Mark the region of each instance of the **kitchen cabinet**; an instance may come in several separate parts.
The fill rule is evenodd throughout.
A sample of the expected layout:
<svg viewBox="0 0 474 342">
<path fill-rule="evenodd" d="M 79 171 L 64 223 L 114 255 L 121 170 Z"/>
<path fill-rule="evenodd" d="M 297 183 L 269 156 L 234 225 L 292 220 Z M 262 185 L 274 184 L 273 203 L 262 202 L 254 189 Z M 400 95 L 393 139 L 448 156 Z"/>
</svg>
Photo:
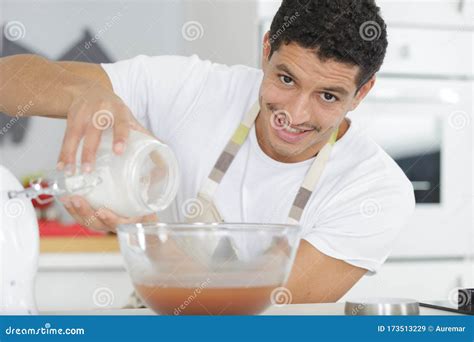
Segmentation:
<svg viewBox="0 0 474 342">
<path fill-rule="evenodd" d="M 45 253 L 40 255 L 39 268 L 36 279 L 35 293 L 38 310 L 90 310 L 119 308 L 127 303 L 128 297 L 133 290 L 133 286 L 123 265 L 122 256 L 118 253 Z"/>
<path fill-rule="evenodd" d="M 472 62 L 473 58 L 471 49 L 474 39 L 474 31 L 445 30 L 421 28 L 401 27 L 388 25 L 387 32 L 389 44 L 387 48 L 387 53 L 382 66 L 380 73 L 420 75 L 425 75 L 431 77 L 451 77 L 465 78 L 473 76 Z"/>
<path fill-rule="evenodd" d="M 454 28 L 469 28 L 474 26 L 474 2 L 470 0 L 376 0 L 377 5 L 381 8 L 382 15 L 384 19 L 389 25 L 400 26 L 407 26 L 420 27 L 418 26 L 445 28 L 449 27 Z M 258 5 L 258 13 L 260 18 L 272 18 L 278 9 L 281 2 L 280 0 L 259 0 Z"/>
<path fill-rule="evenodd" d="M 424 74 L 435 74 L 444 76 L 461 75 L 472 75 L 472 62 L 473 58 L 471 48 L 474 41 L 474 1 L 468 0 L 439 0 L 435 1 L 419 0 L 380 0 L 376 2 L 381 8 L 383 17 L 386 23 L 389 43 L 385 60 L 381 70 L 382 73 Z M 269 30 L 271 22 L 281 2 L 277 0 L 260 0 L 257 8 L 259 23 L 258 38 L 261 43 L 264 33 Z M 257 50 L 259 58 L 261 58 L 261 45 L 259 42 Z"/>
<path fill-rule="evenodd" d="M 392 25 L 399 25 L 441 27 L 447 28 L 473 27 L 474 23 L 474 8 L 472 0 L 380 0 L 376 0 L 377 5 L 381 8 L 382 14 L 386 22 Z"/>
</svg>

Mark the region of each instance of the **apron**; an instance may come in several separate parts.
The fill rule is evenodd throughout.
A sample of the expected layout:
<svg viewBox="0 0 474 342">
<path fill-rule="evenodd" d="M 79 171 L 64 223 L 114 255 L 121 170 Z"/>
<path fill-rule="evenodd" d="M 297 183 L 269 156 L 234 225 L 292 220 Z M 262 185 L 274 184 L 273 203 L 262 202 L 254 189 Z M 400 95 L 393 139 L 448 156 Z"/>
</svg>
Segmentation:
<svg viewBox="0 0 474 342">
<path fill-rule="evenodd" d="M 199 204 L 200 209 L 197 214 L 185 218 L 185 223 L 220 223 L 225 222 L 214 203 L 214 196 L 218 187 L 240 149 L 248 137 L 249 132 L 255 121 L 260 111 L 258 99 L 246 114 L 225 147 L 207 178 L 204 181 L 197 195 L 196 199 Z M 337 139 L 338 128 L 332 134 L 329 140 L 320 151 L 306 174 L 294 200 L 288 215 L 287 220 L 287 224 L 298 224 L 305 208 L 320 178 L 330 156 L 331 150 Z M 193 250 L 194 257 L 202 259 L 207 258 L 226 260 L 240 258 L 239 251 L 234 240 L 227 237 L 216 237 L 207 242 L 206 246 L 200 245 L 198 249 L 191 241 L 181 237 L 178 242 L 184 250 Z M 129 304 L 124 308 L 146 307 L 138 296 L 135 291 L 129 299 Z"/>
<path fill-rule="evenodd" d="M 259 113 L 260 109 L 258 100 L 246 114 L 243 120 L 238 127 L 224 149 L 206 180 L 204 182 L 197 196 L 198 203 L 202 206 L 202 210 L 196 215 L 191 218 L 186 218 L 186 222 L 204 222 L 208 223 L 215 222 L 224 222 L 213 201 L 215 193 L 225 174 L 228 170 L 235 157 L 247 138 L 250 130 L 254 123 Z M 338 128 L 332 134 L 328 142 L 320 151 L 314 161 L 307 173 L 302 183 L 294 200 L 287 219 L 287 223 L 292 224 L 298 224 L 308 201 L 320 178 L 329 158 L 333 146 L 337 140 Z"/>
</svg>

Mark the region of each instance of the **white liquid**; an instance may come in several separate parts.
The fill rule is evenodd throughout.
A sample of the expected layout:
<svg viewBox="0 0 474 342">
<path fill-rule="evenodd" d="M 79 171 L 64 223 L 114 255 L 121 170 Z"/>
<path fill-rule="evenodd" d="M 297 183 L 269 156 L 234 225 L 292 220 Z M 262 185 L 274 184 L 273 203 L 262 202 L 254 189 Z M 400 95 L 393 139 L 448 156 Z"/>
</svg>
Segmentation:
<svg viewBox="0 0 474 342">
<path fill-rule="evenodd" d="M 83 195 L 83 196 L 96 211 L 105 208 L 111 210 L 120 216 L 131 217 L 144 215 L 143 209 L 133 200 L 132 195 L 127 192 L 126 184 L 117 184 L 113 176 L 109 167 L 102 167 L 94 171 L 101 177 L 101 183 Z"/>
</svg>

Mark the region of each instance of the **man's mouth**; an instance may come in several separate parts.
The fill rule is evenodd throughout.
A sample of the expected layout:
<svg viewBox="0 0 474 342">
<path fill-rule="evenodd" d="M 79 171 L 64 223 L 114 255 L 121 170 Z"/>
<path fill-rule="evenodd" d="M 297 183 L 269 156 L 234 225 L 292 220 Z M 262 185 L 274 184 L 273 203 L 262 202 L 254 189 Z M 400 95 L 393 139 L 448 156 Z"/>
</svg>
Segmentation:
<svg viewBox="0 0 474 342">
<path fill-rule="evenodd" d="M 284 141 L 288 143 L 296 143 L 302 140 L 311 133 L 314 129 L 300 129 L 289 126 L 284 128 L 274 129 L 274 130 L 277 136 Z"/>
</svg>

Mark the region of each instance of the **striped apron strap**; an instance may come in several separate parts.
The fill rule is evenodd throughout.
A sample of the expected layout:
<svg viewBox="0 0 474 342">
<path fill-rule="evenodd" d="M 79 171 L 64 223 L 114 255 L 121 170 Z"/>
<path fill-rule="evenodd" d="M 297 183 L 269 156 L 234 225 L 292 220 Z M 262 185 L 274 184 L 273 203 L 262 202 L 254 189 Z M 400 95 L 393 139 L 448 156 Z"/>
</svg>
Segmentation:
<svg viewBox="0 0 474 342">
<path fill-rule="evenodd" d="M 251 128 L 257 117 L 260 109 L 258 99 L 246 114 L 243 120 L 238 127 L 224 149 L 214 166 L 210 174 L 203 184 L 198 194 L 198 198 L 202 198 L 207 201 L 212 201 L 217 188 L 221 181 L 247 137 Z"/>
<path fill-rule="evenodd" d="M 246 114 L 243 120 L 236 130 L 218 159 L 209 175 L 205 180 L 198 194 L 197 198 L 213 209 L 208 209 L 212 219 L 216 221 L 222 221 L 218 212 L 213 203 L 214 195 L 225 174 L 248 136 L 249 132 L 257 117 L 260 109 L 258 99 Z M 306 205 L 320 178 L 330 156 L 332 148 L 336 141 L 338 133 L 337 128 L 332 134 L 327 144 L 321 149 L 307 173 L 292 205 L 287 222 L 293 224 L 298 224 Z"/>
<path fill-rule="evenodd" d="M 298 224 L 305 208 L 320 178 L 330 156 L 333 147 L 337 139 L 338 129 L 336 129 L 332 134 L 328 142 L 320 151 L 307 173 L 291 207 L 287 223 Z"/>
</svg>

